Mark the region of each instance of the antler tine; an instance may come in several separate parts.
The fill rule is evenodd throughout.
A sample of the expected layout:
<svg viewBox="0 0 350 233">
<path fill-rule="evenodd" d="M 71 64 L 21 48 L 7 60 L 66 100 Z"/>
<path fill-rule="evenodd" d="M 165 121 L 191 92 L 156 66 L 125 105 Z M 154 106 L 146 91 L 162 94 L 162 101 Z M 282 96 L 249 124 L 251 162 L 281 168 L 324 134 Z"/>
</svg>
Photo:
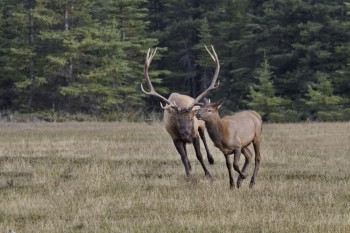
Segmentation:
<svg viewBox="0 0 350 233">
<path fill-rule="evenodd" d="M 219 81 L 217 85 L 215 85 L 217 80 L 220 69 L 220 66 L 218 57 L 213 46 L 211 45 L 212 50 L 213 54 L 210 52 L 206 45 L 205 46 L 205 47 L 211 57 L 216 65 L 216 69 L 210 85 L 207 89 L 198 96 L 197 97 L 188 108 L 191 109 L 193 108 L 195 104 L 196 104 L 211 91 L 215 89 L 219 86 Z"/>
<path fill-rule="evenodd" d="M 149 92 L 145 91 L 142 84 L 141 85 L 141 89 L 145 94 L 150 95 L 157 97 L 169 105 L 172 106 L 172 103 L 169 101 L 164 97 L 156 92 L 154 89 L 148 74 L 148 69 L 151 63 L 153 58 L 155 55 L 157 51 L 157 48 L 155 48 L 152 52 L 151 49 L 148 49 L 147 55 L 145 61 L 144 72 L 146 80 L 147 83 L 150 90 Z"/>
<path fill-rule="evenodd" d="M 171 106 L 170 105 L 166 106 L 162 106 L 164 105 L 160 102 L 160 105 L 163 110 L 166 110 L 170 108 Z"/>
<path fill-rule="evenodd" d="M 207 51 L 215 63 L 216 60 L 214 56 L 213 56 L 209 50 L 206 45 L 204 45 Z M 214 50 L 213 46 L 211 44 L 212 50 Z"/>
<path fill-rule="evenodd" d="M 160 105 L 163 110 L 168 110 L 166 109 L 172 108 L 176 110 L 179 110 L 179 107 L 176 105 L 175 101 L 173 104 L 164 106 L 160 101 Z"/>
<path fill-rule="evenodd" d="M 147 65 L 149 66 L 151 62 L 153 59 L 153 58 L 155 55 L 157 51 L 157 48 L 155 48 L 155 49 L 151 51 L 150 48 L 148 51 L 146 61 L 147 59 Z"/>
</svg>

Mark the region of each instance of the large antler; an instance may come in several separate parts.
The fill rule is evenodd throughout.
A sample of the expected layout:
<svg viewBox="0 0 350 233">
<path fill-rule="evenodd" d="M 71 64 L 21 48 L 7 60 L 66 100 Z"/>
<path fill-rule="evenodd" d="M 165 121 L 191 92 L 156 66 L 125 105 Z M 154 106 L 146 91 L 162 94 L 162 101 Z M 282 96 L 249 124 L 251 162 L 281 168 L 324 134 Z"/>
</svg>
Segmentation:
<svg viewBox="0 0 350 233">
<path fill-rule="evenodd" d="M 154 89 L 148 74 L 148 69 L 151 63 L 151 62 L 157 51 L 157 47 L 156 49 L 152 51 L 149 49 L 146 57 L 144 69 L 144 72 L 148 86 L 150 90 L 149 92 L 145 91 L 141 83 L 141 88 L 144 93 L 148 95 L 151 95 L 159 98 L 170 106 L 174 106 L 170 101 L 161 95 L 157 93 Z M 164 109 L 165 109 L 162 104 L 161 103 L 161 107 Z"/>
<path fill-rule="evenodd" d="M 196 98 L 188 108 L 188 109 L 192 109 L 194 106 L 195 105 L 211 91 L 215 89 L 219 86 L 219 82 L 215 87 L 216 80 L 217 80 L 220 69 L 220 66 L 218 57 L 215 51 L 213 46 L 211 46 L 213 53 L 213 54 L 211 53 L 207 47 L 206 45 L 205 47 L 206 49 L 210 55 L 216 65 L 216 69 L 212 80 L 210 86 Z"/>
</svg>

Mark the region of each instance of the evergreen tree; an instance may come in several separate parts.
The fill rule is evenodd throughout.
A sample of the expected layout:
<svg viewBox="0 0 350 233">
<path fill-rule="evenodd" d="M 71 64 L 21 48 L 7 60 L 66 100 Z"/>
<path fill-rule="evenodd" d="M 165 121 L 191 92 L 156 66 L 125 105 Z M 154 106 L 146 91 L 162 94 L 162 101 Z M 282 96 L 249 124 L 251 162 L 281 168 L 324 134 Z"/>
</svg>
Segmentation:
<svg viewBox="0 0 350 233">
<path fill-rule="evenodd" d="M 199 90 L 196 89 L 197 85 L 193 85 L 198 79 L 196 78 L 195 53 L 192 47 L 198 43 L 198 38 L 197 29 L 199 25 L 198 23 L 200 18 L 199 13 L 199 2 L 170 0 L 172 1 L 164 1 L 164 10 L 161 16 L 165 25 L 164 30 L 159 34 L 160 38 L 159 43 L 160 47 L 164 47 L 168 48 L 168 51 L 162 59 L 162 63 L 165 69 L 167 69 L 171 72 L 171 76 L 164 76 L 164 84 L 172 91 L 176 91 L 195 96 L 197 95 Z"/>
<path fill-rule="evenodd" d="M 18 24 L 14 23 L 13 17 L 11 17 L 14 11 L 14 5 L 7 1 L 0 1 L 0 14 L 1 12 L 0 23 L 0 66 L 2 67 L 2 71 L 0 75 L 0 109 L 2 110 L 12 108 L 14 105 L 15 98 L 15 94 L 13 90 L 14 83 L 17 78 L 13 75 L 15 70 L 10 63 L 11 57 L 9 56 L 10 52 L 10 44 L 14 43 L 13 38 L 16 36 L 14 31 L 19 29 L 11 26 L 18 26 Z"/>
<path fill-rule="evenodd" d="M 120 110 L 126 111 L 140 104 L 141 95 L 138 89 L 141 75 L 143 71 L 141 61 L 146 47 L 155 42 L 155 40 L 149 39 L 145 34 L 146 23 L 142 21 L 145 9 L 138 7 L 144 1 L 108 1 L 98 2 L 77 1 L 65 3 L 59 1 L 55 7 L 64 13 L 61 30 L 45 35 L 47 40 L 51 42 L 56 41 L 61 44 L 63 53 L 49 54 L 49 66 L 57 68 L 56 82 L 60 82 L 62 86 L 59 89 L 59 93 L 65 97 L 64 108 L 68 109 L 96 114 L 101 114 L 102 112 Z"/>
<path fill-rule="evenodd" d="M 208 67 L 212 66 L 212 60 L 206 51 L 204 46 L 206 46 L 210 49 L 212 38 L 211 40 L 211 35 L 209 25 L 207 18 L 204 18 L 202 23 L 199 28 L 199 43 L 195 46 L 194 47 L 195 52 L 198 54 L 196 61 L 195 61 L 200 78 L 200 81 L 194 82 L 193 81 L 192 85 L 198 85 L 200 86 L 196 88 L 201 92 L 208 88 L 208 84 L 209 86 L 210 84 L 211 79 L 213 74 L 208 71 Z"/>
<path fill-rule="evenodd" d="M 197 96 L 202 90 L 203 83 L 202 80 L 202 71 L 198 65 L 198 51 L 205 51 L 200 44 L 200 33 L 204 33 L 204 31 L 200 32 L 203 28 L 205 20 L 206 17 L 210 29 L 211 20 L 218 16 L 217 10 L 222 1 L 184 1 L 173 0 L 169 1 L 162 1 L 161 4 L 163 11 L 159 16 L 162 20 L 156 25 L 160 25 L 158 29 L 162 29 L 157 34 L 159 37 L 159 46 L 168 48 L 168 52 L 164 56 L 161 63 L 161 69 L 167 69 L 170 71 L 169 75 L 164 76 L 164 83 L 170 90 L 184 93 L 193 96 Z M 213 40 L 213 45 L 216 46 Z"/>
<path fill-rule="evenodd" d="M 243 101 L 250 91 L 248 84 L 254 82 L 253 72 L 259 65 L 261 61 L 253 54 L 257 45 L 256 41 L 249 40 L 250 33 L 254 27 L 252 26 L 248 27 L 248 21 L 248 17 L 254 9 L 250 0 L 234 0 L 230 1 L 224 1 L 219 9 L 219 13 L 221 20 L 217 22 L 213 17 L 212 22 L 213 31 L 217 36 L 213 37 L 216 39 L 213 43 L 218 47 L 220 62 L 221 62 L 220 79 L 221 87 L 219 92 L 212 93 L 219 96 L 216 98 L 226 97 L 225 105 L 234 111 L 246 108 L 245 102 Z"/>
<path fill-rule="evenodd" d="M 306 105 L 310 108 L 312 115 L 312 119 L 323 120 L 339 120 L 342 118 L 339 115 L 340 110 L 342 110 L 342 98 L 334 94 L 334 89 L 328 75 L 324 73 L 318 72 L 318 83 L 313 84 L 308 86 L 308 90 L 307 97 L 308 97 L 305 101 Z"/>
<path fill-rule="evenodd" d="M 334 53 L 336 46 L 344 43 L 350 35 L 344 36 L 345 31 L 341 19 L 342 4 L 334 1 L 328 0 L 320 2 L 310 1 L 286 0 L 271 0 L 255 4 L 255 8 L 249 16 L 249 20 L 245 25 L 245 30 L 249 32 L 241 43 L 244 48 L 249 47 L 255 50 L 245 49 L 247 57 L 253 58 L 253 62 L 259 60 L 262 55 L 262 50 L 265 50 L 269 55 L 271 63 L 275 65 L 271 68 L 278 78 L 274 81 L 279 95 L 283 95 L 292 100 L 293 109 L 301 109 L 304 103 L 301 101 L 307 92 L 309 83 L 317 81 L 316 72 L 318 71 L 335 74 L 338 66 L 344 63 L 344 56 L 336 56 Z M 336 78 L 331 75 L 330 80 Z"/>
<path fill-rule="evenodd" d="M 124 72 L 120 78 L 125 81 L 120 83 L 119 90 L 120 99 L 124 100 L 122 107 L 124 111 L 131 107 L 138 107 L 142 104 L 139 85 L 144 82 L 143 66 L 145 54 L 148 49 L 153 47 L 158 43 L 157 39 L 151 37 L 147 32 L 149 21 L 147 20 L 148 12 L 146 0 L 124 0 L 122 1 L 110 1 L 109 5 L 103 0 L 104 5 L 109 8 L 108 12 L 112 20 L 116 19 L 118 23 L 116 27 L 120 30 L 121 36 L 121 41 L 123 45 L 123 50 L 125 54 L 124 60 L 127 64 L 128 68 L 127 72 Z"/>
<path fill-rule="evenodd" d="M 349 110 L 350 85 L 349 12 L 349 3 L 343 0 L 304 1 L 296 0 L 273 0 L 261 1 L 239 0 L 224 1 L 124 0 L 120 1 L 106 0 L 51 0 L 2 0 L 0 4 L 0 63 L 2 70 L 0 77 L 0 108 L 4 110 L 39 111 L 52 109 L 73 112 L 81 112 L 99 115 L 105 112 L 122 111 L 133 111 L 144 106 L 138 85 L 144 81 L 143 72 L 144 58 L 148 48 L 157 46 L 159 53 L 152 64 L 152 79 L 158 91 L 165 95 L 174 91 L 196 96 L 206 87 L 212 71 L 212 63 L 202 44 L 214 45 L 219 57 L 221 66 L 219 91 L 212 92 L 212 98 L 228 97 L 225 106 L 234 111 L 255 105 L 244 100 L 247 95 L 256 102 L 271 98 L 265 107 L 269 112 L 264 118 L 285 120 L 290 115 L 305 119 L 312 115 L 312 119 L 320 119 L 320 114 Z M 332 95 L 341 98 L 337 109 L 314 109 L 313 103 L 321 95 L 317 85 L 328 82 L 332 85 Z M 269 56 L 268 66 L 269 73 L 264 73 L 271 85 L 261 84 L 250 88 L 248 83 L 255 83 L 254 76 L 263 77 L 261 63 L 264 59 L 264 50 Z M 154 100 L 147 98 L 146 105 L 153 104 Z M 283 104 L 272 97 L 283 97 Z M 263 89 L 272 88 L 272 94 Z M 329 81 L 320 80 L 321 75 Z"/>
<path fill-rule="evenodd" d="M 43 47 L 39 42 L 39 34 L 45 27 L 46 18 L 41 18 L 37 11 L 37 6 L 41 1 L 30 0 L 24 1 L 12 1 L 8 0 L 2 7 L 2 26 L 5 43 L 1 49 L 3 53 L 1 57 L 1 61 L 4 71 L 2 75 L 2 80 L 8 88 L 15 99 L 8 104 L 14 104 L 17 108 L 33 110 L 40 100 L 40 89 L 46 82 L 41 67 L 45 63 L 39 55 Z"/>
<path fill-rule="evenodd" d="M 334 74 L 335 78 L 332 81 L 334 82 L 335 86 L 336 93 L 340 94 L 347 98 L 348 101 L 346 101 L 346 105 L 350 110 L 350 54 L 350 42 L 348 39 L 348 42 L 340 44 L 336 47 L 336 56 L 343 57 L 346 62 L 346 64 L 338 64 L 338 69 L 336 73 Z M 348 35 L 350 31 L 350 2 L 346 2 L 344 5 L 344 20 L 343 24 L 346 30 L 344 30 L 344 37 L 349 38 L 350 36 L 350 35 Z"/>
<path fill-rule="evenodd" d="M 110 51 L 106 46 L 111 39 L 113 39 L 97 21 L 93 20 L 90 9 L 93 9 L 93 1 L 85 1 L 81 0 L 75 1 L 49 1 L 43 0 L 44 8 L 52 10 L 50 11 L 41 12 L 44 16 L 55 15 L 55 20 L 50 31 L 41 34 L 43 43 L 56 46 L 51 47 L 48 54 L 43 54 L 48 61 L 45 67 L 47 72 L 47 76 L 50 80 L 50 84 L 56 87 L 56 91 L 55 96 L 60 96 L 62 101 L 57 102 L 57 108 L 75 112 L 81 111 L 96 114 L 102 110 L 108 108 L 114 102 L 111 97 L 111 93 L 109 85 L 103 86 L 106 82 L 103 73 L 105 67 L 104 60 L 111 61 L 100 55 Z"/>
<path fill-rule="evenodd" d="M 270 120 L 271 114 L 277 112 L 281 106 L 283 101 L 282 98 L 275 96 L 275 89 L 273 84 L 271 80 L 273 73 L 271 72 L 269 63 L 267 57 L 265 56 L 260 68 L 257 73 L 257 78 L 259 83 L 250 87 L 249 101 L 247 101 L 247 105 L 252 109 L 258 112 L 262 116 L 264 120 Z"/>
</svg>

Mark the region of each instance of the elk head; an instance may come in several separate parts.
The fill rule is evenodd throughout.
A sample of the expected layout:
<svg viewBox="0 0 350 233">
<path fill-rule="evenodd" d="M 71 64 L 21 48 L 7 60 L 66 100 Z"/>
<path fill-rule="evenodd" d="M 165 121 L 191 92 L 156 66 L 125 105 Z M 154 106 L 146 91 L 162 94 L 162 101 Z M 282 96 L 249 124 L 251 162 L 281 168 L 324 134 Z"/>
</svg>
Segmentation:
<svg viewBox="0 0 350 233">
<path fill-rule="evenodd" d="M 179 132 L 181 138 L 185 141 L 190 142 L 193 134 L 194 128 L 194 119 L 196 114 L 199 110 L 199 101 L 207 95 L 211 91 L 217 88 L 216 81 L 217 80 L 220 68 L 219 60 L 213 46 L 211 46 L 213 54 L 209 50 L 205 45 L 206 49 L 210 55 L 216 65 L 216 69 L 212 80 L 210 86 L 195 99 L 187 96 L 187 100 L 191 98 L 192 103 L 178 103 L 173 99 L 171 97 L 173 94 L 167 99 L 155 91 L 152 84 L 148 73 L 148 69 L 154 56 L 155 56 L 157 49 L 151 51 L 149 48 L 146 58 L 145 63 L 144 72 L 148 86 L 150 90 L 149 92 L 145 91 L 141 83 L 141 89 L 145 94 L 154 96 L 166 103 L 165 107 L 161 102 L 160 104 L 163 110 L 168 112 L 173 120 L 172 122 L 176 122 L 177 128 Z"/>
<path fill-rule="evenodd" d="M 219 114 L 218 111 L 219 109 L 222 105 L 225 100 L 225 98 L 223 98 L 216 103 L 214 103 L 206 102 L 204 106 L 197 112 L 196 117 L 201 120 L 208 121 L 209 121 L 214 118 L 219 118 Z"/>
<path fill-rule="evenodd" d="M 186 108 L 179 108 L 181 107 L 174 108 L 170 108 L 166 110 L 170 113 L 170 117 L 172 118 L 175 123 L 179 133 L 179 137 L 184 141 L 188 142 L 189 144 L 192 140 L 192 136 L 193 136 L 195 131 L 194 126 L 194 122 L 195 116 L 200 109 L 200 107 L 196 105 L 192 109 Z"/>
</svg>

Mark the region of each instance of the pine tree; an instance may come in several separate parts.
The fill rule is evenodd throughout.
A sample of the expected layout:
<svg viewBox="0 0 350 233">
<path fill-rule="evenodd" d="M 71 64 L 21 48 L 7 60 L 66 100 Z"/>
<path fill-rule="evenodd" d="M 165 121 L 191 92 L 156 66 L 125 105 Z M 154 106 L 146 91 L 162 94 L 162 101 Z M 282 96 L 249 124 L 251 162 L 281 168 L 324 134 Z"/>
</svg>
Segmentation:
<svg viewBox="0 0 350 233">
<path fill-rule="evenodd" d="M 260 64 L 261 59 L 257 59 L 255 55 L 252 55 L 256 48 L 258 42 L 249 40 L 249 33 L 255 30 L 253 25 L 248 20 L 248 16 L 252 14 L 254 7 L 250 5 L 252 1 L 248 0 L 234 0 L 230 1 L 224 1 L 218 11 L 221 20 L 217 21 L 212 17 L 212 26 L 215 39 L 213 43 L 217 46 L 219 52 L 219 56 L 221 64 L 220 77 L 221 90 L 212 94 L 219 96 L 216 98 L 226 97 L 225 105 L 234 111 L 246 108 L 245 102 L 243 101 L 250 91 L 248 84 L 254 82 L 253 72 Z"/>
<path fill-rule="evenodd" d="M 184 1 L 173 0 L 169 1 L 160 1 L 156 5 L 161 7 L 163 11 L 159 16 L 162 19 L 157 23 L 150 23 L 159 27 L 155 29 L 159 38 L 159 46 L 168 48 L 168 52 L 163 56 L 160 69 L 169 69 L 169 75 L 164 75 L 164 85 L 168 87 L 172 91 L 178 91 L 193 96 L 197 96 L 202 90 L 203 84 L 201 75 L 203 71 L 198 64 L 199 51 L 206 52 L 200 42 L 200 33 L 204 33 L 204 31 L 200 32 L 203 28 L 205 20 L 206 17 L 209 29 L 211 24 L 210 20 L 218 16 L 216 10 L 222 1 Z M 217 46 L 212 42 L 215 47 Z"/>
<path fill-rule="evenodd" d="M 268 1 L 261 1 L 254 3 L 254 8 L 248 16 L 248 21 L 245 23 L 243 31 L 247 32 L 240 43 L 245 54 L 251 61 L 250 62 L 253 66 L 252 72 L 256 66 L 254 62 L 258 61 L 262 55 L 262 50 L 265 50 L 269 55 L 269 61 L 275 65 L 271 68 L 277 77 L 274 82 L 278 95 L 282 95 L 293 101 L 293 108 L 297 109 L 301 109 L 304 104 L 302 100 L 308 90 L 308 84 L 317 80 L 316 71 L 332 74 L 329 79 L 333 80 L 336 78 L 335 74 L 338 67 L 344 65 L 345 55 L 334 55 L 335 48 L 340 44 L 344 44 L 349 36 L 342 23 L 342 2 L 329 0 L 319 2 L 311 1 L 285 0 L 270 0 Z"/>
<path fill-rule="evenodd" d="M 212 72 L 209 72 L 208 67 L 212 67 L 212 60 L 206 51 L 204 46 L 207 46 L 209 50 L 210 48 L 212 39 L 211 38 L 211 32 L 209 26 L 209 24 L 207 18 L 204 18 L 199 28 L 199 42 L 195 47 L 194 45 L 194 49 L 198 55 L 196 61 L 195 61 L 200 78 L 200 81 L 194 82 L 191 84 L 194 85 L 198 84 L 198 88 L 199 92 L 200 93 L 206 89 L 208 88 L 209 83 L 212 76 Z"/>
<path fill-rule="evenodd" d="M 348 40 L 348 42 L 341 44 L 339 44 L 336 48 L 336 56 L 342 57 L 346 63 L 347 64 L 340 64 L 339 63 L 337 72 L 334 74 L 335 78 L 331 80 L 333 81 L 336 93 L 342 94 L 342 96 L 347 98 L 348 100 L 345 104 L 349 109 L 350 112 L 350 55 L 350 43 Z M 344 5 L 344 13 L 343 17 L 344 17 L 343 25 L 346 30 L 343 31 L 345 39 L 350 37 L 350 3 L 346 2 Z"/>
<path fill-rule="evenodd" d="M 310 108 L 312 115 L 313 119 L 329 121 L 330 120 L 339 120 L 342 118 L 339 114 L 340 110 L 342 110 L 342 103 L 343 99 L 340 97 L 334 94 L 334 89 L 328 75 L 324 73 L 318 72 L 318 83 L 312 84 L 308 86 L 308 90 L 307 97 L 308 97 L 305 101 L 306 105 Z"/>
<path fill-rule="evenodd" d="M 258 112 L 262 116 L 264 120 L 270 120 L 271 114 L 277 112 L 281 106 L 283 101 L 282 98 L 275 96 L 275 91 L 274 86 L 271 80 L 273 74 L 270 69 L 270 65 L 266 56 L 264 56 L 264 60 L 261 64 L 261 68 L 258 70 L 257 77 L 259 84 L 254 85 L 250 87 L 250 93 L 248 97 L 250 100 L 246 102 L 250 108 Z"/>
<path fill-rule="evenodd" d="M 47 17 L 54 16 L 54 20 L 49 31 L 41 34 L 42 42 L 48 45 L 56 45 L 51 47 L 47 54 L 43 54 L 48 62 L 45 66 L 46 75 L 49 79 L 49 85 L 55 88 L 55 98 L 53 100 L 58 109 L 63 109 L 74 112 L 85 112 L 93 114 L 97 114 L 110 106 L 112 101 L 110 87 L 109 85 L 103 86 L 105 79 L 104 61 L 111 61 L 100 55 L 112 51 L 108 47 L 108 42 L 113 39 L 98 22 L 92 18 L 93 1 L 52 1 L 42 0 L 43 8 L 51 11 L 43 11 L 42 15 Z"/>
<path fill-rule="evenodd" d="M 144 81 L 143 72 L 144 57 L 149 47 L 159 47 L 157 56 L 152 64 L 152 79 L 158 91 L 165 95 L 173 90 L 195 96 L 204 89 L 208 80 L 211 76 L 211 61 L 203 46 L 213 44 L 218 54 L 221 66 L 219 91 L 212 92 L 212 98 L 227 97 L 226 106 L 235 111 L 245 108 L 249 102 L 242 100 L 247 96 L 263 99 L 258 86 L 250 88 L 248 83 L 255 83 L 254 75 L 262 76 L 260 63 L 263 59 L 263 50 L 269 55 L 270 81 L 273 85 L 274 95 L 290 101 L 287 107 L 284 101 L 279 107 L 274 107 L 266 117 L 272 119 L 278 114 L 282 114 L 284 120 L 286 111 L 303 114 L 303 119 L 308 118 L 312 103 L 312 95 L 317 96 L 314 91 L 318 91 L 314 83 L 320 83 L 319 76 L 325 76 L 332 86 L 334 96 L 343 97 L 339 109 L 350 107 L 349 56 L 349 4 L 342 0 L 307 1 L 293 0 L 273 0 L 261 1 L 239 0 L 224 1 L 124 0 L 120 1 L 106 0 L 69 0 L 65 1 L 35 0 L 5 0 L 0 2 L 0 63 L 2 70 L 0 77 L 0 108 L 25 111 L 40 111 L 54 108 L 62 111 L 91 113 L 96 115 L 113 111 L 133 111 L 143 106 L 142 95 L 138 85 Z M 312 117 L 318 120 L 320 110 L 313 110 Z M 150 98 L 146 98 L 148 104 L 154 102 Z M 338 110 L 327 110 L 323 112 L 335 112 Z"/>
<path fill-rule="evenodd" d="M 45 18 L 41 18 L 37 12 L 38 1 L 30 0 L 20 2 L 7 0 L 2 6 L 2 26 L 5 43 L 1 49 L 3 53 L 1 57 L 2 66 L 4 70 L 2 77 L 9 89 L 13 91 L 11 95 L 17 97 L 10 104 L 14 104 L 18 108 L 29 110 L 34 110 L 40 99 L 40 90 L 46 82 L 41 67 L 44 62 L 39 55 L 43 46 L 39 42 L 39 36 L 45 25 Z"/>
<path fill-rule="evenodd" d="M 146 37 L 144 30 L 147 24 L 142 20 L 146 16 L 144 8 L 138 8 L 143 1 L 76 1 L 72 2 L 58 2 L 50 7 L 60 8 L 59 12 L 64 12 L 64 18 L 62 14 L 60 19 L 64 19 L 59 30 L 45 35 L 46 43 L 61 43 L 61 49 L 48 55 L 49 67 L 56 69 L 55 82 L 60 84 L 59 93 L 64 96 L 63 108 L 95 114 L 119 110 L 125 111 L 141 104 L 141 97 L 139 89 L 140 77 L 143 71 L 141 59 L 147 47 L 156 41 Z"/>
<path fill-rule="evenodd" d="M 103 0 L 104 7 L 109 7 L 109 15 L 114 17 L 109 20 L 116 20 L 117 24 L 117 27 L 121 34 L 120 40 L 123 46 L 123 52 L 125 53 L 124 60 L 127 64 L 128 70 L 122 74 L 119 89 L 119 98 L 123 100 L 121 108 L 124 111 L 131 108 L 140 107 L 143 103 L 141 100 L 142 95 L 140 95 L 140 84 L 144 82 L 143 67 L 145 54 L 148 49 L 153 47 L 158 43 L 157 39 L 153 38 L 147 33 L 149 22 L 147 19 L 148 15 L 148 10 L 146 7 L 147 0 L 125 0 L 121 1 L 109 1 L 109 5 Z"/>
</svg>

